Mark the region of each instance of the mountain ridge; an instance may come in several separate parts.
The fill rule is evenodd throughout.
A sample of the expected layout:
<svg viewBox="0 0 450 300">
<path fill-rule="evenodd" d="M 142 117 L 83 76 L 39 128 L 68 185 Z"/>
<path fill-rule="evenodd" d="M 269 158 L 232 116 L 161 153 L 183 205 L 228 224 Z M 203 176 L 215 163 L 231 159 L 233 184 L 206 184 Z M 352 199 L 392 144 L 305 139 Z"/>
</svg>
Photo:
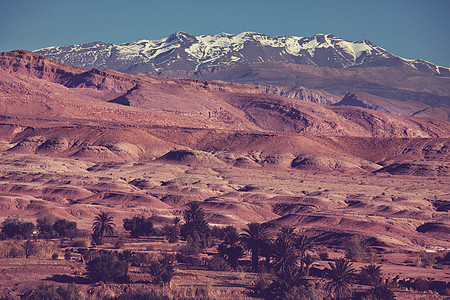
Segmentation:
<svg viewBox="0 0 450 300">
<path fill-rule="evenodd" d="M 56 46 L 39 49 L 35 52 L 66 64 L 88 68 L 99 68 L 110 69 L 130 73 L 152 73 L 173 70 L 199 70 L 245 62 L 265 62 L 276 61 L 280 62 L 337 68 L 344 68 L 372 66 L 390 66 L 394 65 L 412 68 L 426 73 L 441 76 L 450 76 L 450 69 L 433 64 L 420 59 L 414 60 L 404 59 L 391 53 L 367 40 L 349 41 L 330 34 L 318 34 L 312 37 L 286 36 L 271 37 L 267 35 L 253 32 L 245 32 L 238 34 L 232 34 L 222 33 L 214 35 L 204 35 L 196 36 L 183 32 L 177 32 L 165 38 L 157 40 L 138 40 L 117 45 L 112 43 L 98 42 L 67 46 Z"/>
<path fill-rule="evenodd" d="M 1 104 L 0 111 L 5 115 L 36 115 L 61 118 L 80 118 L 105 122 L 119 122 L 123 124 L 132 124 L 137 122 L 142 125 L 206 128 L 221 130 L 247 130 L 259 132 L 296 133 L 307 135 L 388 137 L 449 137 L 449 123 L 437 120 L 393 115 L 357 107 L 334 107 L 273 95 L 250 86 L 220 82 L 212 82 L 193 79 L 176 79 L 121 73 L 109 70 L 88 70 L 65 65 L 31 52 L 15 51 L 0 54 L 0 97 L 5 99 Z M 67 74 L 61 78 L 54 74 Z"/>
</svg>

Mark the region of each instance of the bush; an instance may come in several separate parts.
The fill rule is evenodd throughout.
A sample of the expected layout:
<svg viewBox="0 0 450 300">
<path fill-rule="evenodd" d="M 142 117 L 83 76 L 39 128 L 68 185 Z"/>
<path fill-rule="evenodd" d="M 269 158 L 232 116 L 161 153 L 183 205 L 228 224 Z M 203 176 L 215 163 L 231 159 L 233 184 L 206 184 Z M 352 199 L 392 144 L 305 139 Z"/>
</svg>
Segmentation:
<svg viewBox="0 0 450 300">
<path fill-rule="evenodd" d="M 148 218 L 142 217 L 144 216 L 139 217 L 135 216 L 130 219 L 128 218 L 123 219 L 123 226 L 126 231 L 130 231 L 131 236 L 134 237 L 145 236 L 149 236 L 154 234 L 154 230 L 152 221 Z"/>
<path fill-rule="evenodd" d="M 270 282 L 266 275 L 262 274 L 264 273 L 259 273 L 256 281 L 253 288 L 253 292 L 254 296 L 265 298 L 269 296 L 270 294 L 269 285 L 270 287 Z"/>
<path fill-rule="evenodd" d="M 68 285 L 67 287 L 62 286 L 48 285 L 42 285 L 35 289 L 27 291 L 24 295 L 22 295 L 21 299 L 26 300 L 41 300 L 45 299 L 58 300 L 80 300 L 84 299 L 84 298 L 79 291 L 76 286 L 72 285 Z"/>
<path fill-rule="evenodd" d="M 128 271 L 128 263 L 124 261 L 120 261 L 115 255 L 109 252 L 101 253 L 101 254 L 87 263 L 87 268 L 88 274 L 91 279 L 96 282 L 100 281 L 107 282 L 129 282 Z"/>
<path fill-rule="evenodd" d="M 24 257 L 25 255 L 25 250 L 20 245 L 16 244 L 10 244 L 9 254 L 8 257 L 15 258 Z"/>
<path fill-rule="evenodd" d="M 30 238 L 33 233 L 35 226 L 33 223 L 29 222 L 25 222 L 21 219 L 18 217 L 8 217 L 2 224 L 2 232 L 6 238 L 26 239 Z"/>
<path fill-rule="evenodd" d="M 169 243 L 175 243 L 179 241 L 179 228 L 176 226 L 167 224 L 163 226 L 162 231 L 166 237 Z"/>
<path fill-rule="evenodd" d="M 322 252 L 320 252 L 319 255 L 320 260 L 325 261 L 329 259 L 329 255 L 328 252 L 324 251 Z"/>
<path fill-rule="evenodd" d="M 127 293 L 118 296 L 112 297 L 107 297 L 103 299 L 105 300 L 172 300 L 168 296 L 159 294 L 154 291 L 150 291 L 148 292 Z"/>
<path fill-rule="evenodd" d="M 71 243 L 71 247 L 80 247 L 85 248 L 89 246 L 89 241 L 85 238 L 76 238 L 78 239 L 74 239 Z"/>
<path fill-rule="evenodd" d="M 121 249 L 125 246 L 125 242 L 121 239 L 118 239 L 115 244 L 114 247 L 117 249 Z"/>
<path fill-rule="evenodd" d="M 58 253 L 53 253 L 52 255 L 52 259 L 55 260 L 57 260 L 59 256 Z"/>
<path fill-rule="evenodd" d="M 122 261 L 124 261 L 128 263 L 132 263 L 134 259 L 135 253 L 130 250 L 125 250 L 119 253 L 118 254 L 118 258 Z"/>
<path fill-rule="evenodd" d="M 414 289 L 421 292 L 426 291 L 428 291 L 430 288 L 430 282 L 428 280 L 420 278 L 419 278 L 414 281 Z"/>
<path fill-rule="evenodd" d="M 215 271 L 228 271 L 231 269 L 227 262 L 222 258 L 218 256 L 214 256 L 210 259 L 206 259 L 205 261 L 205 265 L 208 270 Z"/>
<path fill-rule="evenodd" d="M 138 253 L 134 253 L 131 261 L 131 265 L 134 266 L 140 267 L 148 264 L 151 260 L 151 256 L 147 253 L 137 252 Z"/>
<path fill-rule="evenodd" d="M 25 254 L 26 259 L 27 258 L 32 255 L 36 255 L 38 252 L 38 248 L 36 244 L 36 243 L 29 239 L 26 242 L 21 245 L 24 250 Z"/>
<path fill-rule="evenodd" d="M 361 238 L 355 235 L 354 234 L 345 244 L 346 256 L 349 260 L 356 261 L 365 261 L 366 257 L 367 257 L 368 247 L 367 243 L 365 241 L 361 240 Z"/>
<path fill-rule="evenodd" d="M 434 253 L 422 252 L 420 255 L 419 267 L 425 267 L 423 268 L 432 267 L 436 262 L 436 257 Z"/>
<path fill-rule="evenodd" d="M 384 285 L 379 285 L 368 291 L 363 294 L 363 299 L 374 299 L 391 300 L 395 300 L 396 298 L 393 292 L 392 291 L 388 286 Z"/>
</svg>

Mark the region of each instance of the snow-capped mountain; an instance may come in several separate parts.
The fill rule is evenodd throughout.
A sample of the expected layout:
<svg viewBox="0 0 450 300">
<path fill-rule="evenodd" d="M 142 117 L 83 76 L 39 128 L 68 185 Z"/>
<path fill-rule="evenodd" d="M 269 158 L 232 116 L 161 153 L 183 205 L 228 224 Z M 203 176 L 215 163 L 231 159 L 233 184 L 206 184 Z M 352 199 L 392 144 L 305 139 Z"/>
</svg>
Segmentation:
<svg viewBox="0 0 450 300">
<path fill-rule="evenodd" d="M 208 35 L 194 36 L 181 31 L 161 40 L 139 40 L 118 45 L 109 43 L 98 42 L 69 46 L 43 48 L 35 51 L 40 54 L 66 64 L 83 67 L 89 69 L 93 68 L 108 69 L 132 73 L 152 73 L 166 71 L 191 71 L 248 62 L 279 62 L 337 68 L 342 68 L 372 66 L 405 66 L 434 75 L 450 76 L 450 68 L 440 67 L 422 60 L 409 60 L 401 58 L 366 40 L 353 42 L 328 34 L 319 34 L 312 37 L 271 37 L 263 34 L 247 32 L 234 35 L 223 33 L 215 35 Z"/>
</svg>

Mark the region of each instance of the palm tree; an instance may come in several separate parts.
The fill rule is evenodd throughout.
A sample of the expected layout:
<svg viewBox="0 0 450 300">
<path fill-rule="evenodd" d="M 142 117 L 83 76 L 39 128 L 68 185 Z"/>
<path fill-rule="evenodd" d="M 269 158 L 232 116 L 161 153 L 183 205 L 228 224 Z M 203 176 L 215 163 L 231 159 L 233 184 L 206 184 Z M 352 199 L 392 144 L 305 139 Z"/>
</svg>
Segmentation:
<svg viewBox="0 0 450 300">
<path fill-rule="evenodd" d="M 305 269 L 304 270 L 306 276 L 310 275 L 309 274 L 310 267 L 317 261 L 317 259 L 316 257 L 309 254 L 305 255 L 302 261 L 303 264 Z"/>
<path fill-rule="evenodd" d="M 349 285 L 354 281 L 356 274 L 352 264 L 346 259 L 335 259 L 333 263 L 329 263 L 329 268 L 325 268 L 325 272 L 327 276 L 330 280 L 325 286 L 325 287 L 332 297 L 332 298 L 340 300 L 343 299 L 347 299 L 351 293 Z"/>
<path fill-rule="evenodd" d="M 367 293 L 368 298 L 366 299 L 376 299 L 391 300 L 395 300 L 396 298 L 395 294 L 392 291 L 387 285 L 379 285 L 374 287 L 372 287 L 374 288 Z"/>
<path fill-rule="evenodd" d="M 290 291 L 295 288 L 304 286 L 306 282 L 300 269 L 296 266 L 291 265 L 280 271 L 276 272 L 276 277 L 272 284 L 270 285 L 270 289 L 273 299 L 286 299 L 286 294 Z M 306 299 L 305 297 L 300 299 Z"/>
<path fill-rule="evenodd" d="M 260 251 L 268 241 L 269 239 L 267 227 L 263 224 L 257 222 L 247 223 L 247 228 L 244 228 L 242 233 L 240 235 L 241 243 L 244 248 L 252 252 L 252 267 L 254 272 L 258 272 L 258 267 L 259 255 Z"/>
<path fill-rule="evenodd" d="M 304 273 L 304 265 L 303 260 L 308 250 L 309 250 L 312 248 L 313 242 L 312 244 L 312 239 L 310 238 L 306 235 L 300 235 L 296 237 L 295 241 L 295 245 L 300 255 L 301 269 Z"/>
<path fill-rule="evenodd" d="M 277 238 L 272 245 L 272 249 L 273 265 L 276 271 L 283 271 L 286 267 L 293 266 L 297 266 L 299 256 L 295 247 L 295 237 L 294 228 L 285 226 L 281 228 Z"/>
<path fill-rule="evenodd" d="M 186 223 L 193 223 L 202 222 L 205 218 L 205 213 L 204 211 L 197 202 L 194 201 L 187 204 L 187 208 L 184 212 L 184 218 Z"/>
<path fill-rule="evenodd" d="M 234 270 L 236 270 L 238 266 L 239 259 L 244 257 L 245 255 L 245 253 L 241 246 L 234 244 L 234 245 L 227 247 L 226 250 L 225 259 Z"/>
<path fill-rule="evenodd" d="M 282 240 L 289 244 L 294 244 L 297 236 L 296 235 L 294 232 L 294 227 L 288 226 L 283 226 L 282 228 L 281 226 L 277 239 Z"/>
<path fill-rule="evenodd" d="M 178 237 L 180 233 L 180 228 L 181 218 L 177 216 L 173 218 L 172 221 L 174 229 L 174 232 Z"/>
<path fill-rule="evenodd" d="M 104 243 L 103 242 L 103 238 L 105 234 L 110 234 L 110 235 L 114 234 L 115 229 L 113 228 L 116 226 L 113 220 L 113 218 L 111 214 L 107 212 L 101 211 L 100 213 L 95 216 L 92 227 L 94 240 L 100 244 Z"/>
<path fill-rule="evenodd" d="M 365 284 L 373 286 L 377 286 L 381 284 L 382 283 L 381 272 L 381 266 L 376 266 L 372 264 L 369 265 L 364 267 L 361 267 L 361 271 L 359 274 L 360 280 L 362 284 Z"/>
<path fill-rule="evenodd" d="M 205 235 L 209 230 L 209 226 L 206 220 L 206 215 L 204 211 L 197 202 L 191 202 L 187 204 L 187 207 L 184 213 L 185 224 L 183 226 L 183 231 L 182 233 L 184 238 L 187 238 L 187 236 L 193 237 L 198 235 L 200 238 Z"/>
<path fill-rule="evenodd" d="M 225 245 L 232 246 L 238 243 L 239 241 L 239 235 L 236 228 L 233 226 L 228 226 L 223 229 L 223 240 Z"/>
</svg>

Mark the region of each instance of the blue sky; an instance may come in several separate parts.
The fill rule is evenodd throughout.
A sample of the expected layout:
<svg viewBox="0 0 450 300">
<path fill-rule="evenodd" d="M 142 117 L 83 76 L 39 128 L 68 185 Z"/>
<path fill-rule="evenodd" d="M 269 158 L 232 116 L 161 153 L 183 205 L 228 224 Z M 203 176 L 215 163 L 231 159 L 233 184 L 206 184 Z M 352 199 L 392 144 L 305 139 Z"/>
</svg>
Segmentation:
<svg viewBox="0 0 450 300">
<path fill-rule="evenodd" d="M 450 66 L 450 0 L 379 0 L 375 1 L 353 0 L 312 0 L 308 1 L 278 0 L 229 0 L 225 1 L 213 0 L 160 0 L 156 1 L 120 0 L 1 0 L 2 16 L 0 23 L 0 51 L 9 51 L 17 49 L 33 50 L 54 45 L 69 45 L 95 41 L 119 43 L 141 39 L 159 39 L 178 31 L 184 31 L 195 35 L 252 31 L 275 36 L 285 35 L 310 36 L 320 33 L 330 33 L 348 40 L 358 40 L 367 39 L 401 57 L 413 59 L 420 58 L 444 66 Z"/>
</svg>

